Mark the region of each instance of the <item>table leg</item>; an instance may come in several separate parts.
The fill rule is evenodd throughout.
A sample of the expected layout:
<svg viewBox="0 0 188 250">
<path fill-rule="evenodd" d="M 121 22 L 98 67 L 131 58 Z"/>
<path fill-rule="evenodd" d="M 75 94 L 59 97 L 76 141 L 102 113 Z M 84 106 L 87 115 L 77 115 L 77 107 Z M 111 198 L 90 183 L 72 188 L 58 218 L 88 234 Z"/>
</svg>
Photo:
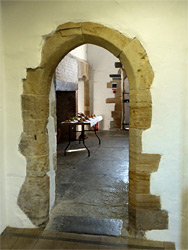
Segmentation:
<svg viewBox="0 0 188 250">
<path fill-rule="evenodd" d="M 87 149 L 88 153 L 88 157 L 90 157 L 90 151 L 85 144 L 84 135 L 84 125 L 82 125 L 82 134 L 83 144 L 86 149 Z"/>
<path fill-rule="evenodd" d="M 70 144 L 71 140 L 71 125 L 69 125 L 69 140 L 68 144 L 64 150 L 64 156 L 66 156 L 66 151 L 68 148 Z"/>
<path fill-rule="evenodd" d="M 101 141 L 99 137 L 96 132 L 98 130 L 94 128 L 95 134 L 99 141 L 99 144 L 101 144 Z"/>
</svg>

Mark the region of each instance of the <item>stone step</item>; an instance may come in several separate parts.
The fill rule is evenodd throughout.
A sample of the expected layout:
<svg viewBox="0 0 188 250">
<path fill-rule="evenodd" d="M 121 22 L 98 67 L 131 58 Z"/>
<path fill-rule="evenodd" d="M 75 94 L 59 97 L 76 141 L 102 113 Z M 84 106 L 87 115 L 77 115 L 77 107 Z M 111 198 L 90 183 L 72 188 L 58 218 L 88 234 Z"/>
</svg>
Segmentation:
<svg viewBox="0 0 188 250">
<path fill-rule="evenodd" d="M 47 225 L 46 230 L 60 232 L 65 232 L 74 233 L 85 234 L 101 235 L 116 236 L 120 236 L 123 223 L 123 221 L 119 219 L 108 219 L 100 218 L 84 217 L 68 216 L 64 216 L 58 215 L 60 216 L 57 216 Z"/>
<path fill-rule="evenodd" d="M 17 228 L 13 228 L 7 227 L 3 233 L 0 237 L 1 243 L 1 249 L 63 249 L 112 249 L 123 249 L 133 249 L 138 250 L 142 249 L 155 250 L 166 250 L 168 249 L 175 250 L 175 244 L 171 242 L 154 241 L 143 239 L 134 238 L 126 237 L 117 237 L 96 235 L 80 234 L 69 233 L 63 232 L 56 232 L 45 230 L 38 228 L 29 229 Z"/>
</svg>

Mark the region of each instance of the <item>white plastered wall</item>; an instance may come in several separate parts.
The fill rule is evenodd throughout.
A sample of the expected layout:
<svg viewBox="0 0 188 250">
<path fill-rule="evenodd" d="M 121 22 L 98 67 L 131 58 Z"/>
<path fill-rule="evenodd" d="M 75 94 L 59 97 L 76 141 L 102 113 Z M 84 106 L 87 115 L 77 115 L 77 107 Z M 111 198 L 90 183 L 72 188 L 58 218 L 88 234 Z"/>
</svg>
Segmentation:
<svg viewBox="0 0 188 250">
<path fill-rule="evenodd" d="M 49 98 L 49 114 L 47 127 L 48 131 L 49 139 L 49 169 L 48 173 L 47 173 L 50 179 L 50 210 L 51 210 L 54 204 L 55 200 L 55 169 L 56 171 L 54 164 L 55 166 L 54 160 L 57 150 L 56 127 L 55 129 L 56 123 L 55 121 L 56 117 L 54 117 L 54 116 L 56 112 L 56 98 L 55 85 L 54 78 L 53 76 L 52 80 Z"/>
<path fill-rule="evenodd" d="M 99 128 L 103 130 L 109 130 L 110 128 L 110 121 L 114 121 L 113 120 L 111 112 L 114 111 L 114 106 L 116 106 L 112 103 L 106 103 L 106 99 L 109 98 L 114 98 L 115 94 L 113 94 L 112 89 L 108 88 L 107 87 L 107 82 L 109 82 L 113 79 L 108 76 L 111 74 L 117 74 L 119 69 L 115 68 L 115 67 L 114 63 L 118 61 L 119 61 L 115 56 L 108 51 L 98 46 L 88 44 L 88 62 L 90 66 L 90 95 L 91 113 L 98 115 L 102 115 L 103 117 L 103 121 L 99 123 Z"/>
<path fill-rule="evenodd" d="M 85 44 L 83 45 L 82 45 L 78 47 L 71 51 L 70 50 L 70 54 L 79 59 L 87 61 L 87 45 Z"/>
<path fill-rule="evenodd" d="M 71 56 L 72 54 L 73 56 L 78 58 L 78 60 L 83 60 L 87 61 L 88 57 L 87 45 L 86 44 L 81 46 L 80 46 L 70 52 Z M 82 80 L 78 80 L 78 112 L 80 112 L 84 113 L 84 81 Z"/>
<path fill-rule="evenodd" d="M 119 31 L 131 38 L 136 37 L 146 50 L 155 74 L 154 82 L 151 89 L 153 105 L 152 120 L 151 128 L 143 133 L 143 151 L 147 153 L 160 153 L 162 157 L 157 173 L 152 174 L 151 185 L 151 193 L 161 195 L 162 208 L 169 212 L 169 229 L 152 231 L 146 234 L 147 238 L 160 240 L 175 241 L 177 249 L 185 249 L 187 240 L 186 233 L 187 210 L 185 198 L 187 193 L 187 143 L 187 102 L 188 98 L 187 87 L 188 83 L 186 66 L 188 49 L 187 24 L 187 1 L 138 1 L 105 0 L 102 1 L 2 1 L 2 17 L 1 28 L 3 36 L 3 54 L 4 58 L 3 77 L 0 84 L 4 87 L 4 100 L 3 107 L 5 108 L 3 136 L 4 140 L 3 159 L 2 167 L 6 170 L 6 178 L 4 178 L 6 186 L 6 208 L 6 222 L 1 225 L 32 227 L 32 225 L 17 205 L 17 197 L 24 180 L 26 171 L 26 162 L 23 156 L 18 152 L 18 146 L 23 127 L 21 109 L 22 80 L 26 75 L 26 68 L 35 68 L 40 64 L 41 52 L 43 41 L 43 36 L 52 32 L 59 25 L 69 21 L 90 21 L 106 25 Z M 1 203 L 1 211 L 5 211 L 5 204 Z M 3 221 L 4 212 L 0 218 Z"/>
</svg>

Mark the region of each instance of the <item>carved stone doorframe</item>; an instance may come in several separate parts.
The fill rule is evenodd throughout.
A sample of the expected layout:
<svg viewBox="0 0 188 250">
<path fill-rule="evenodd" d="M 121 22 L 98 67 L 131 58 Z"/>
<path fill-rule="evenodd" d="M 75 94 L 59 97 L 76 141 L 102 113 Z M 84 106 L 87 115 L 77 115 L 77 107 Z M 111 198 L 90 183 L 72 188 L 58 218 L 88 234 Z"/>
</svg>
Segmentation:
<svg viewBox="0 0 188 250">
<path fill-rule="evenodd" d="M 136 38 L 132 39 L 125 36 L 119 32 L 105 26 L 91 22 L 75 23 L 71 22 L 58 26 L 55 32 L 47 37 L 43 46 L 41 63 L 38 68 L 27 70 L 27 77 L 23 85 L 24 88 L 22 96 L 23 131 L 19 147 L 22 154 L 26 157 L 27 163 L 27 176 L 19 194 L 18 201 L 19 206 L 29 218 L 33 224 L 38 226 L 45 225 L 49 217 L 49 178 L 47 174 L 49 170 L 49 150 L 47 129 L 46 128 L 48 120 L 49 110 L 49 93 L 51 84 L 51 80 L 56 67 L 62 58 L 73 49 L 83 44 L 89 43 L 100 46 L 106 49 L 119 59 L 126 70 L 130 86 L 130 115 L 129 150 L 129 225 L 137 230 L 166 229 L 168 226 L 168 215 L 166 211 L 161 210 L 160 197 L 150 194 L 150 177 L 151 173 L 157 171 L 160 159 L 160 154 L 148 154 L 142 153 L 142 132 L 151 127 L 152 109 L 152 103 L 150 89 L 153 80 L 154 74 L 145 50 Z"/>
</svg>

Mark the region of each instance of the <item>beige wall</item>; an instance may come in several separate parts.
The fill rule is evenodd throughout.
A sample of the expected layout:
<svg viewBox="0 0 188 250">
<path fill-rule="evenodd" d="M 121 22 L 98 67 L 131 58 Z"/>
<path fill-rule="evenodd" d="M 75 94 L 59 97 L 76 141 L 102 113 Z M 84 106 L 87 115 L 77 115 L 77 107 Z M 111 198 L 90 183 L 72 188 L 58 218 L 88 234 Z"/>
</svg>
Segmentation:
<svg viewBox="0 0 188 250">
<path fill-rule="evenodd" d="M 21 107 L 20 96 L 22 92 L 22 80 L 26 75 L 26 68 L 34 68 L 40 65 L 41 49 L 46 35 L 54 31 L 58 25 L 69 21 L 90 21 L 103 24 L 119 31 L 131 38 L 136 37 L 146 50 L 155 74 L 154 81 L 151 89 L 153 105 L 153 114 L 151 128 L 143 133 L 143 151 L 147 153 L 156 153 L 162 155 L 158 172 L 152 175 L 151 184 L 151 193 L 161 195 L 162 209 L 169 211 L 169 230 L 151 231 L 145 235 L 150 239 L 176 241 L 177 249 L 185 249 L 186 235 L 186 219 L 187 213 L 185 199 L 188 188 L 187 179 L 187 147 L 188 141 L 187 130 L 188 124 L 187 111 L 188 99 L 187 59 L 188 29 L 187 24 L 188 12 L 187 1 L 132 1 L 113 0 L 109 1 L 40 1 L 2 1 L 2 19 L 1 26 L 3 42 L 3 56 L 4 64 L 1 68 L 4 76 L 0 83 L 3 96 L 3 102 L 0 107 L 1 120 L 3 120 L 3 128 L 0 132 L 0 138 L 3 143 L 3 151 L 1 151 L 1 166 L 2 170 L 1 181 L 1 199 L 7 203 L 1 202 L 1 231 L 5 225 L 23 227 L 32 227 L 31 223 L 17 205 L 17 198 L 20 188 L 24 181 L 26 168 L 25 167 L 26 162 L 23 156 L 19 153 L 18 148 L 22 127 Z M 4 189 L 6 182 L 6 194 Z M 5 209 L 8 215 L 5 216 Z"/>
<path fill-rule="evenodd" d="M 1 88 L 0 95 L 0 205 L 0 233 L 4 229 L 7 224 L 6 217 L 6 195 L 5 197 L 6 189 L 6 182 L 5 177 L 6 179 L 5 166 L 5 98 L 4 93 L 5 91 L 3 69 L 3 63 L 2 50 L 0 50 L 0 90 Z M 0 31 L 0 41 L 2 48 L 3 46 L 2 42 L 2 37 L 1 30 Z"/>
</svg>

